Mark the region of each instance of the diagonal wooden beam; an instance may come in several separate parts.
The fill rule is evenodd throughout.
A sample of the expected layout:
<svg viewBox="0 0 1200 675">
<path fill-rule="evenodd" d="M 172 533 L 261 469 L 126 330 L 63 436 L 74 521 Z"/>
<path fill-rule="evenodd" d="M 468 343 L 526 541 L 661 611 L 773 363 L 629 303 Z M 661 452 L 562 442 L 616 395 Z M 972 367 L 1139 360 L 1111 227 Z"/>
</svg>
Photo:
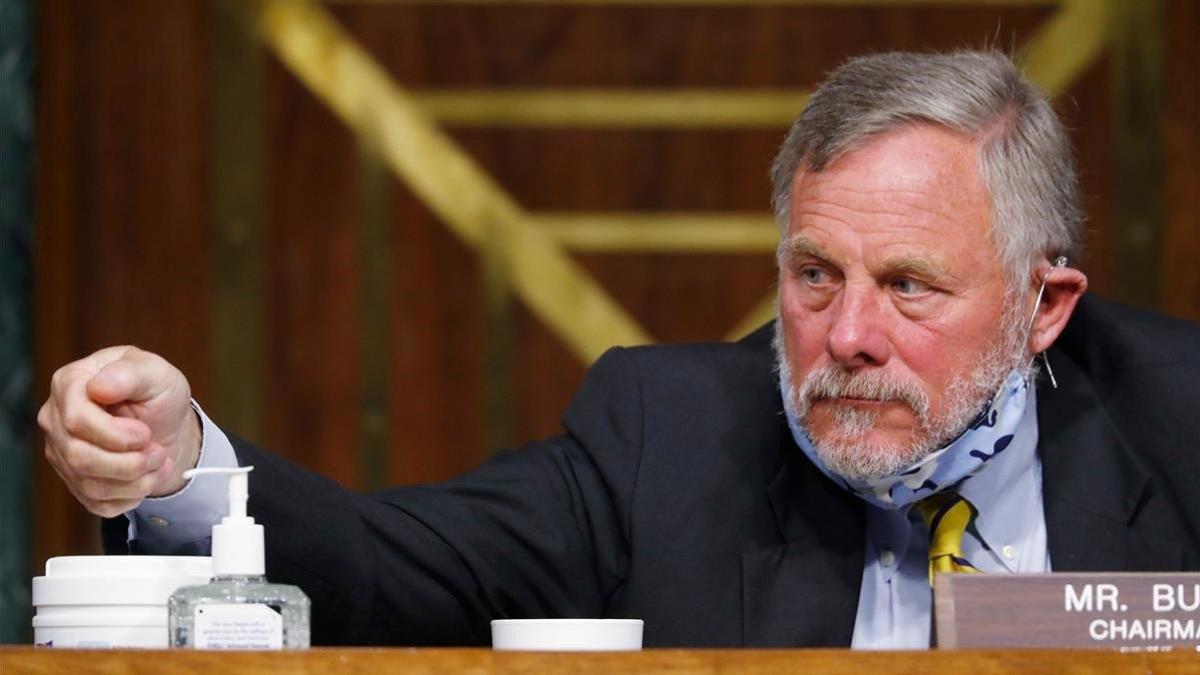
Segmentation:
<svg viewBox="0 0 1200 675">
<path fill-rule="evenodd" d="M 524 210 L 452 141 L 322 7 L 306 0 L 266 0 L 260 4 L 257 29 L 282 62 L 362 138 L 373 139 L 386 164 L 457 236 L 476 249 L 500 245 L 515 293 L 584 363 L 590 363 L 612 344 L 643 344 L 652 340 L 642 327 L 546 234 L 529 223 Z"/>
<path fill-rule="evenodd" d="M 727 341 L 736 341 L 746 336 L 767 322 L 775 318 L 777 314 L 777 293 L 773 291 L 758 302 L 723 338 Z"/>
<path fill-rule="evenodd" d="M 1058 10 L 1018 52 L 1017 59 L 1026 75 L 1052 98 L 1059 95 L 1073 84 L 1089 65 L 1093 63 L 1108 43 L 1111 30 L 1112 0 L 1063 0 Z"/>
</svg>

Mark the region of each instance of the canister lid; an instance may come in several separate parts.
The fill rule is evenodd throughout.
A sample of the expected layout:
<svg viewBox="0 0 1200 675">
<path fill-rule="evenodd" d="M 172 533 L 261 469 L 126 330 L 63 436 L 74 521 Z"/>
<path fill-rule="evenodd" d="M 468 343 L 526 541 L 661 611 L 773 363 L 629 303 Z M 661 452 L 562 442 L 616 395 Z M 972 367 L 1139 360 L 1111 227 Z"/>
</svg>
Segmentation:
<svg viewBox="0 0 1200 675">
<path fill-rule="evenodd" d="M 211 576 L 211 557 L 204 556 L 97 555 L 95 556 L 62 556 L 49 558 L 46 563 L 46 577 L 134 578 L 185 576 Z"/>
<path fill-rule="evenodd" d="M 34 577 L 32 587 L 32 602 L 35 607 L 54 605 L 164 605 L 172 593 L 181 586 L 207 583 L 212 577 L 211 558 L 194 556 L 63 556 L 49 559 L 46 564 L 46 576 Z"/>
</svg>

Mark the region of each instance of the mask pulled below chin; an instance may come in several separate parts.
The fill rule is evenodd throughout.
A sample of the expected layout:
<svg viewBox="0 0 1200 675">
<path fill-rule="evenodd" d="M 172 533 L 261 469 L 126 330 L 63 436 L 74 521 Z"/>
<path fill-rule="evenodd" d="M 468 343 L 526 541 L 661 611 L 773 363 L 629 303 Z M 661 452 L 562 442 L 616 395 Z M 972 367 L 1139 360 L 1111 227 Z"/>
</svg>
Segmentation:
<svg viewBox="0 0 1200 675">
<path fill-rule="evenodd" d="M 1024 414 L 1028 398 L 1029 383 L 1016 369 L 1010 372 L 987 408 L 956 439 L 903 470 L 892 475 L 870 480 L 851 479 L 836 473 L 821 461 L 810 438 L 796 415 L 788 393 L 790 386 L 785 367 L 781 371 L 780 385 L 789 427 L 795 441 L 811 462 L 833 481 L 865 501 L 883 509 L 901 509 L 931 495 L 953 487 L 979 472 L 1008 447 Z"/>
</svg>

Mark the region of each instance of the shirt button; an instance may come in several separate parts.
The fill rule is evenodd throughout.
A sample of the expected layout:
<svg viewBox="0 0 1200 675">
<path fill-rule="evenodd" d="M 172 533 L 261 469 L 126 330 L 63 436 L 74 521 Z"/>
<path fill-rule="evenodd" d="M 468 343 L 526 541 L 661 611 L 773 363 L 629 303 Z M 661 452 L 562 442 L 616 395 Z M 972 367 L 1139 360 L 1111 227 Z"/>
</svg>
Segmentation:
<svg viewBox="0 0 1200 675">
<path fill-rule="evenodd" d="M 165 528 L 169 526 L 169 521 L 159 516 L 152 516 L 147 520 L 153 525 L 159 528 Z"/>
<path fill-rule="evenodd" d="M 1002 553 L 1005 558 L 1011 560 L 1016 557 L 1016 551 L 1014 547 L 1010 545 L 1005 545 L 1002 549 Z"/>
<path fill-rule="evenodd" d="M 885 566 L 892 566 L 895 562 L 895 557 L 894 553 L 890 550 L 883 550 L 880 556 L 881 563 Z"/>
</svg>

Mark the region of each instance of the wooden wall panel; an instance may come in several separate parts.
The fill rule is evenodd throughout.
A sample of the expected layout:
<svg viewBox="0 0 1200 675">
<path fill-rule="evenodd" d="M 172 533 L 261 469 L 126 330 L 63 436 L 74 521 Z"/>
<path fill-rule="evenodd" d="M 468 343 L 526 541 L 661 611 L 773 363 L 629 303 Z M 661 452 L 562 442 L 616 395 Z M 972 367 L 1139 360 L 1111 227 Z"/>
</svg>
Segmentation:
<svg viewBox="0 0 1200 675">
<path fill-rule="evenodd" d="M 483 310 L 483 288 L 478 257 L 438 222 L 410 192 L 398 185 L 393 192 L 395 283 L 393 319 L 393 345 L 389 394 L 391 451 L 388 460 L 388 483 L 427 482 L 463 472 L 486 457 L 484 442 L 484 406 L 482 386 L 485 342 Z"/>
<path fill-rule="evenodd" d="M 1084 212 L 1083 260 L 1075 261 L 1088 276 L 1090 291 L 1109 298 L 1117 295 L 1114 240 L 1113 185 L 1115 178 L 1112 155 L 1113 145 L 1110 69 L 1108 56 L 1103 56 L 1091 65 L 1066 95 L 1055 102 L 1055 107 L 1069 130 L 1075 150 Z"/>
<path fill-rule="evenodd" d="M 1200 35 L 1200 4 L 1190 0 L 1169 0 L 1166 5 L 1166 53 L 1165 58 L 1167 93 L 1164 105 L 1164 190 L 1165 214 L 1160 308 L 1178 316 L 1200 322 L 1200 185 L 1200 77 L 1200 55 L 1196 48 Z"/>
<path fill-rule="evenodd" d="M 57 367 L 107 344 L 132 343 L 161 353 L 189 374 L 195 395 L 203 397 L 208 389 L 207 310 L 208 272 L 204 168 L 205 44 L 204 7 L 198 3 L 163 3 L 147 0 L 124 3 L 45 1 L 37 7 L 37 103 L 35 165 L 35 348 L 37 398 L 44 401 L 50 375 Z M 96 523 L 73 500 L 40 455 L 40 438 L 35 474 L 34 570 L 47 556 L 93 550 L 97 537 Z"/>
<path fill-rule="evenodd" d="M 358 154 L 354 137 L 305 88 L 272 59 L 266 74 L 265 227 L 266 376 L 264 437 L 257 440 L 346 485 L 359 486 L 361 478 L 359 446 L 360 375 L 359 296 L 356 250 L 359 226 Z"/>
<path fill-rule="evenodd" d="M 665 87 L 691 85 L 718 87 L 757 87 L 812 83 L 850 56 L 885 49 L 946 49 L 990 44 L 1019 45 L 1049 12 L 1046 7 L 895 7 L 843 8 L 752 5 L 692 6 L 569 3 L 540 5 L 363 3 L 334 5 L 332 9 L 401 83 L 416 87 Z"/>
<path fill-rule="evenodd" d="M 261 442 L 351 487 L 377 482 L 362 454 L 364 367 L 386 368 L 389 452 L 383 463 L 384 483 L 437 480 L 471 467 L 488 454 L 490 335 L 481 256 L 451 235 L 399 181 L 384 187 L 390 240 L 382 253 L 393 271 L 386 360 L 377 367 L 364 347 L 360 246 L 367 209 L 361 142 L 272 57 L 263 77 L 263 362 Z M 202 1 L 108 3 L 50 0 L 38 6 L 36 378 L 43 392 L 53 368 L 107 343 L 134 342 L 163 353 L 185 371 L 202 403 L 210 397 L 209 294 L 221 264 L 211 258 L 208 122 L 211 3 Z M 1022 44 L 1048 16 L 1045 7 L 810 8 L 769 6 L 423 5 L 364 3 L 331 6 L 338 19 L 403 86 L 421 88 L 489 87 L 736 88 L 809 87 L 847 56 L 868 51 Z M 723 130 L 494 128 L 450 128 L 453 137 L 527 210 L 538 211 L 766 210 L 769 191 L 766 170 L 784 129 Z M 770 255 L 586 254 L 575 258 L 659 340 L 720 339 L 775 281 Z M 1167 156 L 1162 308 L 1200 319 L 1196 195 L 1200 185 L 1195 56 L 1188 51 L 1200 35 L 1194 2 L 1168 0 Z M 1084 266 L 1098 292 L 1112 295 L 1119 254 L 1113 245 L 1111 67 L 1102 57 L 1057 101 L 1078 150 L 1089 222 Z M 516 300 L 509 320 L 509 434 L 515 441 L 555 433 L 562 410 L 586 368 Z M 38 462 L 37 565 L 49 554 L 86 552 L 95 546 L 94 522 L 77 507 L 44 462 Z"/>
</svg>

